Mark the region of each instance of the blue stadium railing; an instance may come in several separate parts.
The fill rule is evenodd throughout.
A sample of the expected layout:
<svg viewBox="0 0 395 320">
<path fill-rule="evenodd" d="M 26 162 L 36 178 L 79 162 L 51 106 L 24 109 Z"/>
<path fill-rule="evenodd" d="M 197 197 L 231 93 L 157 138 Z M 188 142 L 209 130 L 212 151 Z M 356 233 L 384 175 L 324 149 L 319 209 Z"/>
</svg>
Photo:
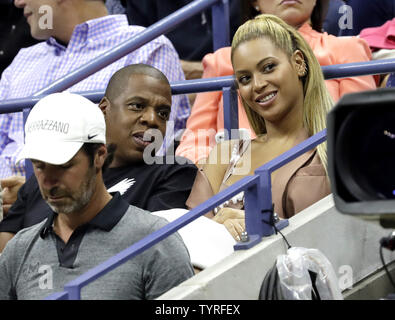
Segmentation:
<svg viewBox="0 0 395 320">
<path fill-rule="evenodd" d="M 246 229 L 250 240 L 236 245 L 234 249 L 245 249 L 259 243 L 263 236 L 269 236 L 275 232 L 272 217 L 271 173 L 295 158 L 325 141 L 326 137 L 325 130 L 308 139 L 276 158 L 256 170 L 254 175 L 244 178 L 187 213 L 183 216 L 143 239 L 111 258 L 65 285 L 65 291 L 51 295 L 46 299 L 81 299 L 81 288 L 162 240 L 171 234 L 240 192 L 245 191 Z M 125 42 L 111 50 L 106 54 L 79 68 L 28 98 L 10 100 L 0 103 L 0 113 L 6 113 L 23 111 L 25 119 L 32 106 L 42 97 L 48 94 L 64 90 L 169 30 L 190 17 L 212 6 L 213 20 L 214 49 L 228 45 L 229 33 L 229 23 L 225 17 L 229 17 L 228 0 L 197 0 L 148 28 L 138 36 Z M 172 83 L 172 94 L 222 90 L 224 95 L 224 112 L 225 128 L 229 131 L 238 127 L 237 97 L 232 76 L 219 78 L 192 80 L 182 82 Z M 395 59 L 387 60 L 331 66 L 322 67 L 326 79 L 395 72 Z M 81 94 L 96 102 L 103 96 L 103 92 L 85 92 Z M 289 223 L 286 219 L 276 224 L 276 228 L 280 229 Z"/>
<path fill-rule="evenodd" d="M 380 60 L 361 62 L 324 66 L 321 68 L 326 80 L 339 78 L 390 73 L 395 73 L 395 59 Z M 218 91 L 231 88 L 234 88 L 234 80 L 233 76 L 225 76 L 223 77 L 198 79 L 173 82 L 171 82 L 172 95 L 211 91 Z M 28 111 L 43 97 L 49 93 L 42 94 L 24 98 L 10 99 L 0 102 L 0 114 L 18 112 Z M 89 91 L 85 92 L 76 92 L 95 102 L 99 102 L 104 95 L 104 91 Z M 226 129 L 237 128 L 238 121 L 233 125 L 225 126 Z M 224 108 L 225 113 L 229 108 Z"/>
</svg>

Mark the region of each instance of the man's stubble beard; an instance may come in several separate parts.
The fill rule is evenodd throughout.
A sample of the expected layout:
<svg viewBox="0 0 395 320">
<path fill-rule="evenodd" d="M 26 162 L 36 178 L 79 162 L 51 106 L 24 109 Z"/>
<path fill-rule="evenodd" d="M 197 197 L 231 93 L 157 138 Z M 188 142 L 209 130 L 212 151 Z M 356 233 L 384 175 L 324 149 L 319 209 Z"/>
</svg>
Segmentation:
<svg viewBox="0 0 395 320">
<path fill-rule="evenodd" d="M 52 205 L 47 201 L 47 203 L 52 210 L 57 213 L 70 214 L 74 212 L 77 212 L 84 208 L 90 201 L 95 191 L 96 179 L 95 169 L 90 167 L 86 175 L 86 178 L 77 192 L 72 195 L 73 202 L 69 204 L 60 205 L 56 206 Z M 78 196 L 75 195 L 78 194 Z"/>
</svg>

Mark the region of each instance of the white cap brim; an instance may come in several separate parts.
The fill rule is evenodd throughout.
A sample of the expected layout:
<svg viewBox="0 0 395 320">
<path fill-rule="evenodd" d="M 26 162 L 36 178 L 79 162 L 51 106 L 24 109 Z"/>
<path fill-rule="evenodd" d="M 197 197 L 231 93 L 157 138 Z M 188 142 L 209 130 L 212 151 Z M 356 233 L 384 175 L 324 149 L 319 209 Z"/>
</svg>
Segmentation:
<svg viewBox="0 0 395 320">
<path fill-rule="evenodd" d="M 64 141 L 60 143 L 54 140 L 52 144 L 51 141 L 46 141 L 39 143 L 29 143 L 25 144 L 21 152 L 17 158 L 17 163 L 24 159 L 32 159 L 45 162 L 50 164 L 57 165 L 61 165 L 66 163 L 73 158 L 80 149 L 84 143 L 82 142 L 72 142 Z"/>
</svg>

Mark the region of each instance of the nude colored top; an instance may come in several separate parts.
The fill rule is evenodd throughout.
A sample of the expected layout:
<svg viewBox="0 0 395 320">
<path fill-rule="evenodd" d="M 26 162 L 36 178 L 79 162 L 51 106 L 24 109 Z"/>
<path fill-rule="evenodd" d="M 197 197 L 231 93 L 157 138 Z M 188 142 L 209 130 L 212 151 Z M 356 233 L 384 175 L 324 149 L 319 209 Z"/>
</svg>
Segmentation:
<svg viewBox="0 0 395 320">
<path fill-rule="evenodd" d="M 223 130 L 224 126 L 223 105 L 222 91 L 216 91 L 214 92 L 204 92 L 197 95 L 191 114 L 187 122 L 186 130 L 176 151 L 177 155 L 186 157 L 196 163 L 201 159 L 205 159 L 215 144 L 215 132 Z M 362 39 L 355 37 L 337 37 L 324 33 L 320 33 L 312 29 L 309 24 L 305 24 L 298 30 L 312 48 L 321 66 L 366 61 L 371 60 L 371 52 L 367 43 Z M 327 87 L 333 99 L 337 102 L 341 96 L 347 93 L 376 89 L 376 84 L 373 76 L 364 76 L 360 77 L 356 77 L 326 80 Z M 231 51 L 231 47 L 225 47 L 206 55 L 203 60 L 204 71 L 203 78 L 207 78 L 233 75 L 233 70 L 230 57 Z M 245 128 L 251 132 L 251 138 L 256 137 L 249 125 L 246 114 L 239 98 L 239 128 Z M 209 146 L 205 142 L 198 144 L 198 130 L 209 130 Z M 199 139 L 206 142 L 206 139 Z"/>
<path fill-rule="evenodd" d="M 323 198 L 331 193 L 329 180 L 324 167 L 315 149 L 305 153 L 276 170 L 276 175 L 273 180 L 272 185 L 272 201 L 274 205 L 274 211 L 278 214 L 280 218 L 289 218 Z M 193 208 L 215 195 L 210 183 L 202 168 L 197 175 L 189 197 L 186 202 L 187 208 Z M 250 141 L 241 142 L 234 144 L 232 155 L 228 168 L 224 176 L 219 192 L 228 187 L 227 181 L 232 174 L 237 163 L 241 158 L 244 153 L 250 146 Z M 229 207 L 239 209 L 244 209 L 244 193 L 241 192 L 214 210 L 214 215 L 220 207 Z M 308 138 L 307 130 L 295 140 L 295 146 Z"/>
</svg>

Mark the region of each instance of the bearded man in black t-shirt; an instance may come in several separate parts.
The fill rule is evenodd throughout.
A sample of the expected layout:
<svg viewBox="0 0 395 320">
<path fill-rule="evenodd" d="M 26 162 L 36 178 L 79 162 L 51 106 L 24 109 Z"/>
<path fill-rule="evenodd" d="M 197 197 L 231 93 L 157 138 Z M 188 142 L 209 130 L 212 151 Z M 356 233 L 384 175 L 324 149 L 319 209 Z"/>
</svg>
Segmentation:
<svg viewBox="0 0 395 320">
<path fill-rule="evenodd" d="M 118 191 L 124 199 L 134 206 L 150 211 L 156 211 L 174 208 L 186 208 L 185 203 L 188 197 L 196 175 L 197 169 L 195 165 L 188 163 L 185 158 L 165 157 L 155 157 L 155 150 L 159 150 L 165 132 L 171 109 L 171 87 L 166 77 L 158 70 L 148 65 L 138 64 L 125 67 L 116 72 L 109 81 L 105 94 L 99 104 L 106 121 L 106 137 L 110 155 L 107 160 L 108 168 L 104 170 L 103 175 L 104 182 L 109 192 Z M 0 253 L 8 241 L 20 230 L 33 225 L 45 219 L 51 210 L 42 198 L 35 176 L 33 174 L 19 190 L 17 198 L 0 225 Z"/>
</svg>

